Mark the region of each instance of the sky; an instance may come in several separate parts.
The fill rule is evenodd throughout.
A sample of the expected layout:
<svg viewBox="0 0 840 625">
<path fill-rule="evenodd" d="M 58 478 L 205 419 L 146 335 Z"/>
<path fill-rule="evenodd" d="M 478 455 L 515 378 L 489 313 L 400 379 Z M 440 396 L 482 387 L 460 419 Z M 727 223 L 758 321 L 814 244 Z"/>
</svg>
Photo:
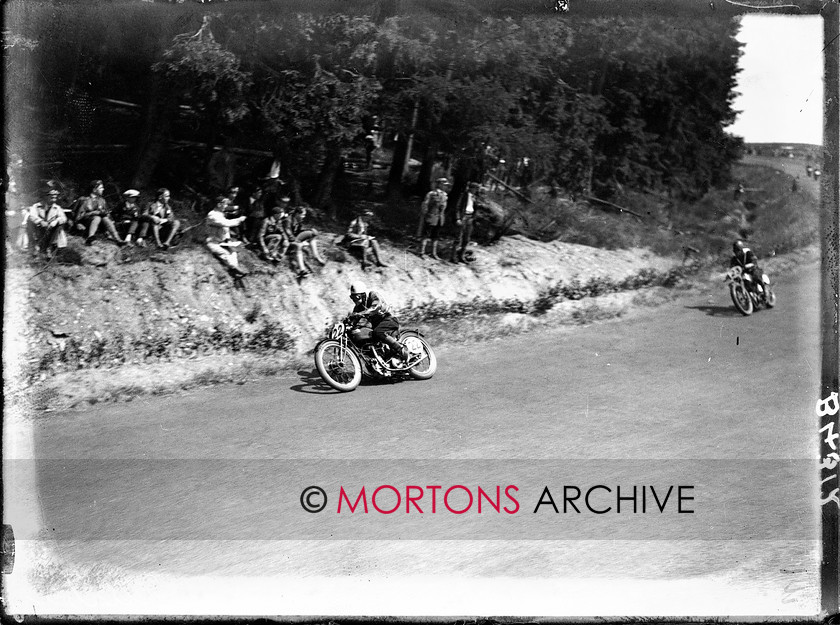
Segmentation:
<svg viewBox="0 0 840 625">
<path fill-rule="evenodd" d="M 741 112 L 733 125 L 726 129 L 732 134 L 743 137 L 746 142 L 774 142 L 822 144 L 822 95 L 823 47 L 822 18 L 818 16 L 792 16 L 749 14 L 743 17 L 738 39 L 745 43 L 739 63 L 742 70 L 738 75 L 736 91 L 740 93 L 734 103 L 734 108 Z"/>
</svg>

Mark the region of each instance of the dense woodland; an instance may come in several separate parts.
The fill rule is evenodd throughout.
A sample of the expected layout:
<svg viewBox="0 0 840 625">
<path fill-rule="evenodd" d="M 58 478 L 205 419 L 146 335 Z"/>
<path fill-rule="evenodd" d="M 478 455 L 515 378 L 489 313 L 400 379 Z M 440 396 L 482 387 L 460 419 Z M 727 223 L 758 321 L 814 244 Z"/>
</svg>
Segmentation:
<svg viewBox="0 0 840 625">
<path fill-rule="evenodd" d="M 441 0 L 411 3 L 407 0 L 294 2 L 259 0 L 207 4 L 128 1 L 85 3 L 24 1 L 5 3 L 7 149 L 33 161 L 60 162 L 69 176 L 111 175 L 133 186 L 198 184 L 214 146 L 225 143 L 258 160 L 280 157 L 284 179 L 310 204 L 329 208 L 342 163 L 378 117 L 391 166 L 387 191 L 393 195 L 426 191 L 436 163 L 444 163 L 453 176 L 455 195 L 501 157 L 510 163 L 527 156 L 534 164 L 533 179 L 564 193 L 609 197 L 623 190 L 648 191 L 691 199 L 730 182 L 730 167 L 740 154 L 742 143 L 722 130 L 735 119 L 732 105 L 738 54 L 737 20 L 717 14 L 596 16 L 582 12 L 557 13 L 539 3 L 511 11 L 509 2 L 480 4 Z M 422 165 L 410 188 L 403 176 L 407 150 Z"/>
</svg>

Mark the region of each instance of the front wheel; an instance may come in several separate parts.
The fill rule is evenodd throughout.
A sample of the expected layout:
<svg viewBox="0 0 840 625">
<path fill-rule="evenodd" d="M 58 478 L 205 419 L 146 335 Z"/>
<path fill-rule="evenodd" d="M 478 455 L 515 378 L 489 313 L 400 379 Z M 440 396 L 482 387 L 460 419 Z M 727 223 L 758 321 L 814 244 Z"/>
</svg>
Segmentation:
<svg viewBox="0 0 840 625">
<path fill-rule="evenodd" d="M 320 375 L 329 386 L 341 392 L 348 392 L 353 390 L 360 384 L 362 376 L 361 364 L 356 354 L 342 345 L 340 341 L 330 339 L 323 341 L 316 346 L 314 354 L 315 364 Z"/>
<path fill-rule="evenodd" d="M 431 347 L 425 340 L 418 336 L 413 334 L 401 336 L 401 341 L 408 351 L 408 362 L 413 364 L 409 370 L 409 374 L 412 378 L 420 380 L 430 379 L 436 371 L 437 365 L 436 357 Z"/>
<path fill-rule="evenodd" d="M 737 310 L 742 314 L 746 316 L 752 314 L 754 307 L 752 299 L 746 288 L 741 284 L 730 284 L 730 294 L 733 302 Z"/>
</svg>

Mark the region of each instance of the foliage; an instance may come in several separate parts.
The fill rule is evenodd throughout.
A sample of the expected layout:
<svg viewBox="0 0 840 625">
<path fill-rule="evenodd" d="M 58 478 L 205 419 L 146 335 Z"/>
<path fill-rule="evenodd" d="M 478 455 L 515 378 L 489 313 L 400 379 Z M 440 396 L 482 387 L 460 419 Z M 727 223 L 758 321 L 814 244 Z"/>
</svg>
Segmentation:
<svg viewBox="0 0 840 625">
<path fill-rule="evenodd" d="M 116 366 L 134 362 L 154 363 L 201 355 L 248 352 L 261 354 L 285 352 L 293 346 L 293 338 L 277 321 L 264 318 L 257 323 L 256 319 L 246 328 L 222 323 L 209 327 L 187 323 L 176 329 L 170 330 L 157 326 L 148 326 L 135 333 L 114 333 L 106 336 L 95 333 L 86 338 L 73 336 L 59 341 L 51 341 L 47 348 L 42 350 L 32 368 L 30 375 L 33 379 L 43 373 L 50 373 Z"/>
<path fill-rule="evenodd" d="M 723 131 L 733 118 L 732 100 L 739 51 L 734 21 L 713 17 L 629 17 L 621 13 L 607 18 L 546 19 L 532 7 L 511 13 L 496 5 L 479 12 L 472 2 L 455 11 L 451 2 L 412 2 L 400 7 L 359 1 L 347 3 L 338 15 L 321 3 L 247 3 L 213 5 L 213 14 L 193 3 L 167 7 L 142 3 L 97 11 L 53 5 L 29 9 L 61 34 L 51 38 L 16 23 L 14 33 L 41 42 L 37 51 L 45 69 L 43 88 L 34 90 L 52 108 L 47 123 L 57 127 L 74 115 L 64 89 L 71 88 L 85 96 L 141 101 L 150 75 L 166 76 L 168 93 L 200 115 L 199 129 L 182 122 L 177 130 L 184 138 L 208 140 L 208 129 L 227 125 L 240 146 L 272 151 L 282 159 L 285 174 L 301 184 L 310 201 L 336 174 L 341 157 L 359 146 L 366 120 L 378 114 L 389 137 L 411 135 L 427 176 L 438 159 L 454 167 L 457 197 L 467 178 L 478 178 L 501 157 L 510 164 L 525 156 L 534 161 L 534 180 L 552 183 L 563 193 L 609 197 L 630 190 L 670 193 L 674 197 L 693 199 L 730 182 L 730 166 L 739 156 L 740 142 Z"/>
<path fill-rule="evenodd" d="M 191 35 L 183 34 L 175 37 L 173 44 L 163 52 L 163 60 L 153 65 L 153 70 L 165 76 L 171 87 L 182 95 L 184 101 L 206 117 L 210 123 L 232 124 L 242 119 L 248 112 L 245 102 L 245 93 L 251 85 L 250 73 L 242 70 L 239 59 L 230 51 L 223 48 L 215 39 L 209 28 L 210 20 L 206 16 L 199 31 Z"/>
</svg>

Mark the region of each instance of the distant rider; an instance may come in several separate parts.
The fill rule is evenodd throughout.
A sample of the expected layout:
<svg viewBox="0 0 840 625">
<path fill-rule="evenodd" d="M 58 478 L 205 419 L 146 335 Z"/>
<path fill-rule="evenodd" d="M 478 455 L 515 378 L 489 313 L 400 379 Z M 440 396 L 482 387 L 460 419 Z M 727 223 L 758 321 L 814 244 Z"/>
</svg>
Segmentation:
<svg viewBox="0 0 840 625">
<path fill-rule="evenodd" d="M 749 248 L 740 240 L 736 240 L 733 244 L 733 255 L 730 261 L 730 267 L 740 266 L 744 272 L 751 275 L 756 284 L 761 284 L 761 274 L 757 264 L 757 258 L 754 252 Z"/>
<path fill-rule="evenodd" d="M 391 350 L 392 355 L 399 355 L 404 361 L 408 359 L 408 349 L 394 337 L 399 331 L 399 322 L 391 313 L 390 308 L 377 292 L 370 290 L 360 281 L 355 281 L 350 288 L 350 296 L 355 305 L 350 317 L 365 317 L 371 322 L 373 338 L 388 345 Z"/>
</svg>

